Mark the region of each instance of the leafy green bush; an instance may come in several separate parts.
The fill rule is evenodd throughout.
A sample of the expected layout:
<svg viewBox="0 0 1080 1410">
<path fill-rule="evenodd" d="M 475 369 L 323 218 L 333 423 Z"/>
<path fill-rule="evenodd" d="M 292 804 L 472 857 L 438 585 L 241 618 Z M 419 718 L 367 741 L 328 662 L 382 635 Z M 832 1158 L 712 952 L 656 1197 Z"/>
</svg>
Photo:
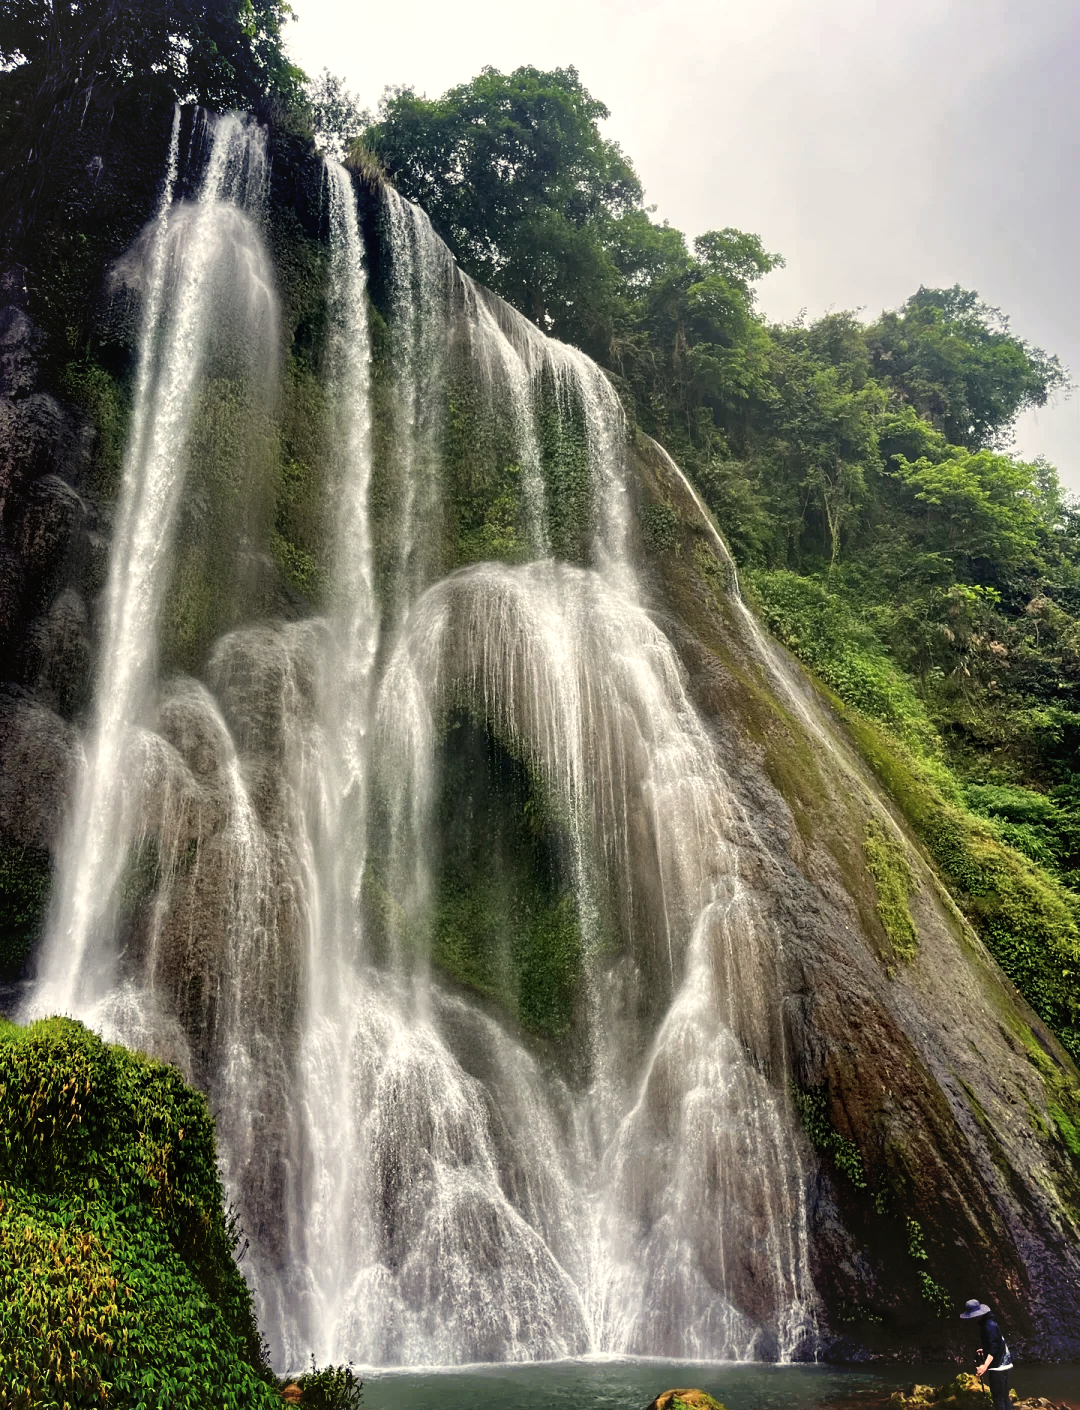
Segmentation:
<svg viewBox="0 0 1080 1410">
<path fill-rule="evenodd" d="M 307 1410 L 354 1410 L 362 1402 L 362 1382 L 354 1373 L 351 1363 L 347 1366 L 330 1366 L 318 1368 L 312 1353 L 310 1371 L 300 1376 L 296 1382 L 302 1393 L 301 1405 Z"/>
<path fill-rule="evenodd" d="M 760 602 L 766 622 L 775 635 L 817 673 L 845 701 L 879 724 L 885 725 L 903 741 L 920 752 L 935 753 L 939 745 L 936 732 L 909 678 L 894 663 L 871 628 L 859 619 L 845 601 L 820 581 L 785 570 L 771 571 L 759 570 L 748 574 L 749 583 Z"/>
<path fill-rule="evenodd" d="M 1049 795 L 1016 785 L 969 783 L 962 788 L 963 800 L 969 809 L 988 821 L 996 836 L 1069 884 L 1075 884 L 1078 869 L 1069 864 L 1080 855 L 1080 815 L 1072 805 L 1075 801 L 1070 786 L 1058 787 Z"/>
<path fill-rule="evenodd" d="M 179 1071 L 104 1042 L 72 1019 L 48 1019 L 23 1029 L 4 1022 L 0 1036 L 0 1403 L 13 1407 L 154 1407 L 158 1410 L 204 1410 L 209 1404 L 237 1410 L 279 1404 L 255 1322 L 251 1294 L 234 1261 L 237 1234 L 223 1213 L 213 1128 L 204 1098 L 185 1083 Z"/>
</svg>

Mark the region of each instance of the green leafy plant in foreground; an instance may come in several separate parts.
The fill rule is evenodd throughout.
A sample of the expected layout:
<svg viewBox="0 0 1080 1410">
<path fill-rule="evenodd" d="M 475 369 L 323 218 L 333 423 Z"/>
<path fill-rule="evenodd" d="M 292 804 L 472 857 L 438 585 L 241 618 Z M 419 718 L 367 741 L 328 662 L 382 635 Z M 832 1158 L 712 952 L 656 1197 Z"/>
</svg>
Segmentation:
<svg viewBox="0 0 1080 1410">
<path fill-rule="evenodd" d="M 209 1404 L 237 1410 L 280 1404 L 255 1322 L 251 1294 L 234 1261 L 237 1232 L 224 1215 L 212 1124 L 204 1099 L 172 1068 L 111 1045 L 70 1019 L 49 1019 L 23 1029 L 4 1022 L 0 1034 L 0 1402 L 9 1407 L 153 1407 L 157 1410 L 204 1410 Z"/>
<path fill-rule="evenodd" d="M 362 1403 L 362 1382 L 356 1375 L 351 1364 L 318 1368 L 312 1353 L 310 1370 L 297 1378 L 296 1383 L 302 1392 L 301 1405 L 307 1410 L 353 1410 Z"/>
</svg>

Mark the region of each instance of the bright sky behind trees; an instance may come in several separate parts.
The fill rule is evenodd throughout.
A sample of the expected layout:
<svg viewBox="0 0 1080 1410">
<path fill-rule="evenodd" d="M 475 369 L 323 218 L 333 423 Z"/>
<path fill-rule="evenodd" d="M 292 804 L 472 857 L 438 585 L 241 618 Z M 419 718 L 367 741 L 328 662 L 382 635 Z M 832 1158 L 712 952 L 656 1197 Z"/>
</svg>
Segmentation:
<svg viewBox="0 0 1080 1410">
<path fill-rule="evenodd" d="M 512 5 L 502 0 L 400 0 L 388 7 L 357 6 L 352 0 L 294 0 L 299 19 L 288 30 L 292 55 L 313 76 L 326 65 L 372 108 L 387 84 L 406 84 L 433 97 L 475 75 L 487 63 L 508 72 L 521 64 L 576 66 L 586 87 L 612 110 L 604 131 L 631 156 L 657 214 L 690 235 L 727 225 L 753 231 L 788 261 L 761 284 L 760 307 L 773 318 L 862 306 L 869 316 L 900 303 L 920 284 L 972 288 L 1011 315 L 1016 334 L 1060 357 L 1080 377 L 1080 277 L 1075 250 L 1080 222 L 1080 8 L 1071 0 L 840 0 L 612 0 L 550 0 L 543 6 Z M 1017 447 L 1026 457 L 1044 453 L 1057 465 L 1066 484 L 1080 493 L 1080 394 L 1022 418 Z"/>
</svg>

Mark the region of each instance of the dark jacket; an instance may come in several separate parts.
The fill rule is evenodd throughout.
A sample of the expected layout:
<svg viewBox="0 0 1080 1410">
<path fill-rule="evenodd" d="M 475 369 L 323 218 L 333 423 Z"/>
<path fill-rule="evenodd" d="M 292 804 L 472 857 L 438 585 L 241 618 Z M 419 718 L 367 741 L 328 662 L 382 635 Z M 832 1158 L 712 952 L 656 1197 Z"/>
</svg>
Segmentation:
<svg viewBox="0 0 1080 1410">
<path fill-rule="evenodd" d="M 999 1368 L 1003 1363 L 1007 1366 L 1011 1360 L 1005 1339 L 995 1319 L 992 1314 L 987 1314 L 980 1321 L 983 1353 L 992 1357 L 990 1369 Z"/>
</svg>

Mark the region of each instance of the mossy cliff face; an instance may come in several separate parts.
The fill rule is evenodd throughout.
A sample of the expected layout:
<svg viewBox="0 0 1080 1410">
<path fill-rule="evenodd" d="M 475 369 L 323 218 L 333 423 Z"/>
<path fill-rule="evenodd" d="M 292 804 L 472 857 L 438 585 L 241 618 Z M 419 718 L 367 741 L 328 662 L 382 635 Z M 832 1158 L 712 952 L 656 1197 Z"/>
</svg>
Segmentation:
<svg viewBox="0 0 1080 1410">
<path fill-rule="evenodd" d="M 800 1116 L 811 1186 L 812 1263 L 832 1352 L 942 1351 L 960 1344 L 955 1308 L 976 1293 L 997 1304 L 1020 1354 L 1080 1356 L 1080 1087 L 1075 1067 L 1052 1033 L 1075 1023 L 1059 984 L 1043 991 L 1034 952 L 1058 945 L 1069 920 L 992 837 L 972 834 L 870 721 L 838 709 L 760 629 L 740 601 L 723 547 L 673 465 L 643 437 L 632 451 L 637 546 L 649 607 L 679 652 L 691 690 L 744 812 L 745 881 L 770 931 L 771 1020 L 737 1035 L 756 1066 Z M 132 392 L 135 313 L 112 293 L 107 271 L 137 237 L 153 207 L 172 115 L 164 111 L 140 126 L 90 117 L 72 138 L 44 197 L 38 225 L 49 232 L 39 269 L 7 272 L 0 323 L 0 618 L 11 676 L 0 697 L 0 979 L 17 974 L 41 929 L 51 864 L 86 715 L 101 592 Z M 273 133 L 264 229 L 280 297 L 279 399 L 254 423 L 244 383 L 211 368 L 196 413 L 190 474 L 164 613 L 163 668 L 213 680 L 240 750 L 259 763 L 254 803 L 268 832 L 282 833 L 280 697 L 288 690 L 306 701 L 315 688 L 301 652 L 287 681 L 270 641 L 325 605 L 332 501 L 326 432 L 327 213 L 322 163 L 300 136 Z M 205 1113 L 163 1068 L 120 1055 L 64 1024 L 2 1040 L 12 1072 L 43 1063 L 86 1084 L 78 1124 L 44 1155 L 16 1121 L 6 1218 L 43 1260 L 71 1258 L 91 1287 L 139 1290 L 138 1260 L 159 1261 L 220 1329 L 224 1374 L 258 1383 L 258 1362 L 215 1204 Z M 439 726 L 441 842 L 433 869 L 431 959 L 447 981 L 476 995 L 554 1064 L 573 1051 L 582 1001 L 582 934 L 571 896 L 566 822 L 527 760 L 469 701 Z M 379 193 L 356 178 L 370 262 L 374 468 L 371 489 L 377 593 L 391 621 L 410 571 L 424 583 L 479 560 L 519 563 L 532 555 L 522 464 L 506 421 L 479 392 L 459 347 L 440 350 L 444 411 L 426 429 L 442 474 L 433 496 L 438 527 L 418 568 L 402 562 L 396 533 L 408 469 L 394 450 L 400 393 L 389 370 L 398 351 Z M 173 958 L 156 977 L 188 1032 L 194 1074 L 213 1033 L 212 982 L 222 963 L 228 883 L 224 754 L 172 687 L 158 703 L 172 770 L 128 865 L 120 921 L 132 955 L 148 945 L 151 904 L 167 877 L 173 901 L 159 929 Z M 585 561 L 591 512 L 584 420 L 543 388 L 538 452 L 553 551 L 573 564 Z M 171 1323 L 145 1324 L 117 1298 L 77 1345 L 89 1377 L 113 1375 L 100 1337 L 172 1339 Z M 285 902 L 274 919 L 284 955 L 272 1024 L 294 1037 L 299 996 L 299 919 Z M 373 855 L 363 889 L 372 934 L 389 947 L 403 927 L 403 901 Z M 262 621 L 225 669 L 211 651 L 223 631 Z M 181 1127 L 202 1153 L 193 1193 L 176 1172 Z M 129 1119 L 135 1075 L 149 1094 L 152 1150 Z M 134 1201 L 131 1228 L 100 1203 L 105 1178 Z M 161 848 L 154 828 L 166 805 L 183 818 L 171 851 Z M 600 898 L 602 908 L 616 947 L 621 898 Z M 240 675 L 262 705 L 241 710 Z M 181 134 L 190 146 L 196 118 L 185 113 Z"/>
<path fill-rule="evenodd" d="M 901 788 L 891 789 L 882 751 L 900 771 L 898 751 L 860 717 L 843 718 L 782 649 L 764 639 L 736 595 L 723 546 L 672 464 L 643 439 L 637 445 L 638 515 L 655 603 L 679 648 L 693 691 L 754 824 L 755 895 L 770 917 L 776 939 L 783 1040 L 758 1059 L 788 1081 L 819 1165 L 812 1212 L 817 1285 L 829 1309 L 837 1353 L 907 1342 L 923 1351 L 959 1345 L 955 1310 L 977 1287 L 996 1306 L 1025 1354 L 1075 1356 L 1080 1222 L 1080 1167 L 1076 1155 L 1077 1069 L 1055 1035 L 1014 988 L 942 882 L 953 880 Z M 657 505 L 667 526 L 663 544 L 656 543 Z"/>
</svg>

